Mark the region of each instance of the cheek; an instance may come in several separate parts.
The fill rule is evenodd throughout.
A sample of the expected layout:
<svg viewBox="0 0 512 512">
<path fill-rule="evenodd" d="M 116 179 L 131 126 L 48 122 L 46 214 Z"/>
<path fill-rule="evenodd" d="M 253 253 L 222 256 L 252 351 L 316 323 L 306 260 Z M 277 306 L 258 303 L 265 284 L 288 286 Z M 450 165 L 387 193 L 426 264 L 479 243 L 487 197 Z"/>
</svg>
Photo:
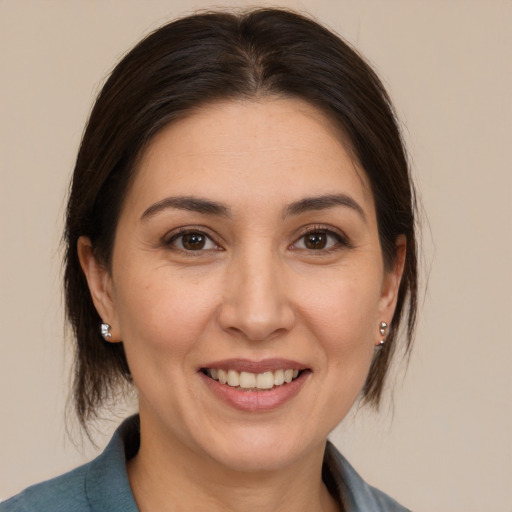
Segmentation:
<svg viewBox="0 0 512 512">
<path fill-rule="evenodd" d="M 158 358 L 179 360 L 179 356 L 189 352 L 200 337 L 215 310 L 216 292 L 214 283 L 182 279 L 163 270 L 159 272 L 149 272 L 145 274 L 149 279 L 130 280 L 130 286 L 126 287 L 123 282 L 117 287 L 116 304 L 122 338 L 128 350 L 152 354 Z"/>
<path fill-rule="evenodd" d="M 342 338 L 348 341 L 353 338 L 353 342 L 365 342 L 376 329 L 380 294 L 380 290 L 371 282 L 363 283 L 359 280 L 349 279 L 333 279 L 314 290 L 309 288 L 309 294 L 304 294 L 304 298 L 301 302 L 301 308 L 306 316 L 319 328 L 325 329 L 329 336 Z"/>
<path fill-rule="evenodd" d="M 143 273 L 148 277 L 154 276 L 151 280 L 135 279 L 130 280 L 130 288 L 119 286 L 117 290 L 117 303 L 119 324 L 129 366 L 140 400 L 148 404 L 153 404 L 163 401 L 167 407 L 179 407 L 186 393 L 168 392 L 172 390 L 181 390 L 187 376 L 194 372 L 202 344 L 202 338 L 208 330 L 209 321 L 215 310 L 215 297 L 213 284 L 202 286 L 189 280 L 185 283 L 175 276 L 168 276 L 167 271 Z"/>
<path fill-rule="evenodd" d="M 366 280 L 364 284 L 358 279 L 347 278 L 326 282 L 313 293 L 305 294 L 300 306 L 301 315 L 305 322 L 308 329 L 322 345 L 325 365 L 343 375 L 343 379 L 352 380 L 364 383 L 373 354 L 378 324 L 378 307 L 380 294 L 378 289 L 371 280 Z"/>
</svg>

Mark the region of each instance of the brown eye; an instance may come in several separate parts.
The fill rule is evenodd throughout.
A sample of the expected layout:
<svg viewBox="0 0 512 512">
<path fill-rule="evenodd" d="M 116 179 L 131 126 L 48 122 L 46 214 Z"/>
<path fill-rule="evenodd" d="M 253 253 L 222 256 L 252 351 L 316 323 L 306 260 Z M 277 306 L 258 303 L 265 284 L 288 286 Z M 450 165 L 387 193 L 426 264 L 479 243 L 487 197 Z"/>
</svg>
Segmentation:
<svg viewBox="0 0 512 512">
<path fill-rule="evenodd" d="M 206 241 L 206 236 L 200 233 L 189 233 L 182 236 L 182 245 L 184 249 L 191 250 L 200 250 L 204 248 Z"/>
<path fill-rule="evenodd" d="M 349 243 L 340 235 L 332 230 L 316 228 L 311 230 L 299 238 L 292 246 L 296 249 L 311 251 L 330 251 L 328 250 L 344 247 L 348 247 Z"/>
<path fill-rule="evenodd" d="M 304 238 L 304 244 L 307 249 L 317 250 L 326 248 L 328 237 L 327 233 L 323 232 L 313 232 L 308 234 Z"/>
<path fill-rule="evenodd" d="M 210 237 L 201 231 L 189 231 L 177 234 L 172 237 L 167 244 L 186 251 L 198 251 L 216 249 L 216 245 Z"/>
</svg>

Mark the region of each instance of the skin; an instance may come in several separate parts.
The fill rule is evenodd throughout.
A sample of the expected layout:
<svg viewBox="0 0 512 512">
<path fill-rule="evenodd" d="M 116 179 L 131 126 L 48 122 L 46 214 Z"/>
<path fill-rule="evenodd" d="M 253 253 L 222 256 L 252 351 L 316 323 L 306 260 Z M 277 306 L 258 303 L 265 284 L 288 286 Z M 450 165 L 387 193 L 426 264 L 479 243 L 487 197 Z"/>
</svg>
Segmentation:
<svg viewBox="0 0 512 512">
<path fill-rule="evenodd" d="M 140 510 L 283 510 L 339 510 L 321 480 L 321 464 L 327 436 L 344 417 L 362 390 L 379 336 L 379 324 L 392 318 L 404 260 L 404 239 L 397 240 L 397 264 L 392 270 L 384 269 L 373 198 L 365 173 L 347 152 L 341 133 L 327 117 L 310 105 L 297 99 L 268 98 L 256 100 L 216 103 L 166 127 L 155 137 L 141 158 L 120 214 L 110 272 L 94 258 L 88 238 L 79 239 L 79 254 L 97 311 L 112 327 L 112 342 L 123 341 L 139 397 L 141 424 L 141 449 L 128 466 L 130 483 Z M 236 409 L 213 394 L 198 369 L 211 362 L 240 357 L 254 362 L 276 357 L 299 361 L 308 371 L 297 394 L 275 409 L 250 412 Z M 170 207 L 147 209 L 169 197 L 194 197 L 220 203 L 230 211 L 228 216 Z M 335 194 L 350 198 L 352 205 L 337 204 L 290 213 L 290 205 L 308 198 Z M 184 246 L 180 228 L 205 233 L 205 245 Z M 321 236 L 320 248 L 312 248 L 310 230 Z"/>
</svg>

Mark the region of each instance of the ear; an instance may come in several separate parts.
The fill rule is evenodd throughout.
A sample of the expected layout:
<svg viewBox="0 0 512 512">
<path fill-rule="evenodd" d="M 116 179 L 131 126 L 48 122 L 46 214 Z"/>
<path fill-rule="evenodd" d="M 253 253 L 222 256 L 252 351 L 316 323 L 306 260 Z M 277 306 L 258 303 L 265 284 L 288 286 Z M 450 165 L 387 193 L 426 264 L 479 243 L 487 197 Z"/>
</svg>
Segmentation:
<svg viewBox="0 0 512 512">
<path fill-rule="evenodd" d="M 106 267 L 98 261 L 94 254 L 92 243 L 88 237 L 80 236 L 76 246 L 81 267 L 86 277 L 90 293 L 95 307 L 99 315 L 104 323 L 108 323 L 111 327 L 112 336 L 108 342 L 117 342 L 121 341 L 119 328 L 115 304 L 113 297 L 112 279 L 110 274 Z"/>
<path fill-rule="evenodd" d="M 395 257 L 393 267 L 385 270 L 379 308 L 380 320 L 390 324 L 394 313 L 398 297 L 398 293 L 404 269 L 406 254 L 406 238 L 403 234 L 398 236 L 395 245 Z"/>
</svg>

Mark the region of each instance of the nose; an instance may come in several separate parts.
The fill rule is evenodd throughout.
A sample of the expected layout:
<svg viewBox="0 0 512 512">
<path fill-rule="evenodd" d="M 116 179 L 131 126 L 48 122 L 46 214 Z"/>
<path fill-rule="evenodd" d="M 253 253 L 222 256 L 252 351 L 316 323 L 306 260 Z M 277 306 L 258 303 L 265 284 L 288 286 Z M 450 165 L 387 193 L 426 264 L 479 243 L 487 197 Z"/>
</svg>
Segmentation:
<svg viewBox="0 0 512 512">
<path fill-rule="evenodd" d="M 222 303 L 220 308 L 219 321 L 221 328 L 229 333 L 239 335 L 251 341 L 260 341 L 272 339 L 291 330 L 295 319 L 295 314 L 289 297 L 282 265 L 277 256 L 261 251 L 247 251 L 234 259 L 227 270 Z"/>
</svg>

